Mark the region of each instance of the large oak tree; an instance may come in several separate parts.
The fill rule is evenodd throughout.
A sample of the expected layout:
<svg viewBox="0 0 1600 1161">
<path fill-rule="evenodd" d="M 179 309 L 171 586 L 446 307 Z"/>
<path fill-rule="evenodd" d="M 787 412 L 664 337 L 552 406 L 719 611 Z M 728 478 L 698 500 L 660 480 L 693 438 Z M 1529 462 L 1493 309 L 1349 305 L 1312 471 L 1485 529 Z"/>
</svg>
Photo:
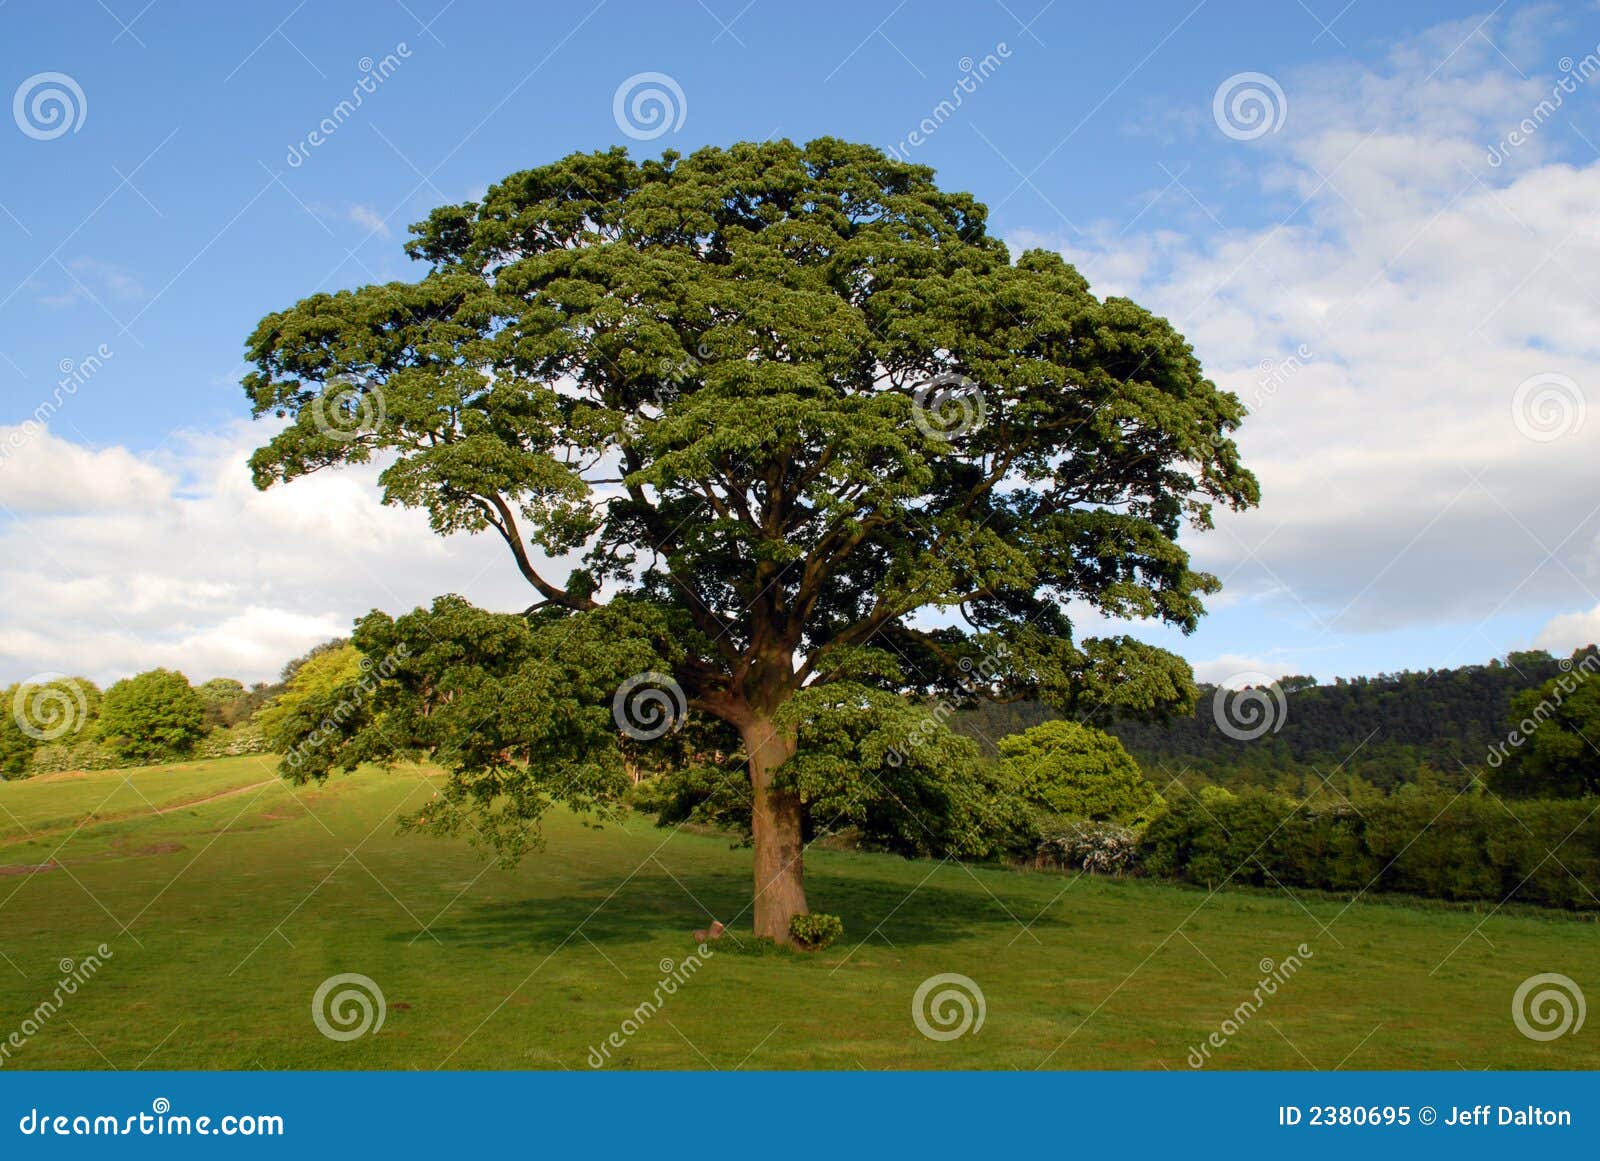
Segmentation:
<svg viewBox="0 0 1600 1161">
<path fill-rule="evenodd" d="M 421 279 L 312 296 L 263 320 L 248 342 L 255 369 L 244 381 L 256 413 L 292 420 L 251 461 L 263 488 L 332 466 L 378 460 L 385 502 L 426 510 L 438 533 L 490 531 L 501 538 L 535 598 L 521 628 L 496 629 L 466 669 L 458 645 L 407 687 L 413 726 L 484 676 L 490 717 L 498 700 L 550 721 L 485 727 L 483 746 L 456 739 L 451 762 L 480 801 L 598 797 L 592 780 L 548 775 L 544 760 L 585 736 L 551 724 L 575 720 L 563 698 L 606 710 L 606 692 L 572 676 L 631 630 L 667 668 L 693 709 L 738 731 L 751 789 L 756 933 L 787 940 L 790 917 L 806 910 L 802 865 L 805 802 L 782 768 L 796 753 L 795 696 L 852 681 L 907 693 L 986 690 L 1144 712 L 1187 696 L 1190 675 L 1180 660 L 1122 637 L 1074 642 L 1068 604 L 1193 629 L 1217 580 L 1193 569 L 1177 538 L 1184 524 L 1208 527 L 1212 505 L 1250 506 L 1258 492 L 1230 437 L 1244 414 L 1238 399 L 1208 381 L 1187 342 L 1169 323 L 1124 298 L 1099 299 L 1059 254 L 1031 250 L 1013 261 L 972 196 L 939 189 L 929 168 L 896 161 L 871 147 L 822 138 L 802 147 L 784 140 L 635 161 L 620 149 L 571 157 L 506 177 L 478 202 L 441 207 L 413 229 L 407 251 L 429 267 Z M 522 680 L 555 625 L 586 644 L 566 644 L 568 675 Z M 448 603 L 423 627 L 435 642 L 471 611 Z M 578 561 L 556 576 L 548 561 Z"/>
</svg>

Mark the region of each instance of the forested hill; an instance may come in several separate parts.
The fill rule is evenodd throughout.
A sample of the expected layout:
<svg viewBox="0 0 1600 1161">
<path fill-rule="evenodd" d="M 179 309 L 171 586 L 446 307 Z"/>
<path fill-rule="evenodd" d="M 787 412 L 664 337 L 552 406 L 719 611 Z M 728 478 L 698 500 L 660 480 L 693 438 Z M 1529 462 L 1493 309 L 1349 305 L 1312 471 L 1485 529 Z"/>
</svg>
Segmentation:
<svg viewBox="0 0 1600 1161">
<path fill-rule="evenodd" d="M 1557 676 L 1567 664 L 1540 650 L 1480 665 L 1344 679 L 1323 686 L 1306 677 L 1282 677 L 1279 698 L 1261 701 L 1276 726 L 1247 741 L 1230 735 L 1221 724 L 1232 722 L 1234 733 L 1251 733 L 1259 719 L 1245 717 L 1247 710 L 1226 693 L 1219 710 L 1216 687 L 1202 684 L 1193 715 L 1159 724 L 1120 721 L 1109 726 L 1157 782 L 1191 771 L 1221 783 L 1273 784 L 1308 775 L 1350 774 L 1384 788 L 1414 779 L 1423 763 L 1450 779 L 1467 767 L 1482 767 L 1489 747 L 1506 736 L 1511 697 Z M 954 715 L 953 727 L 985 743 L 1059 715 L 1038 703 L 980 706 Z"/>
</svg>

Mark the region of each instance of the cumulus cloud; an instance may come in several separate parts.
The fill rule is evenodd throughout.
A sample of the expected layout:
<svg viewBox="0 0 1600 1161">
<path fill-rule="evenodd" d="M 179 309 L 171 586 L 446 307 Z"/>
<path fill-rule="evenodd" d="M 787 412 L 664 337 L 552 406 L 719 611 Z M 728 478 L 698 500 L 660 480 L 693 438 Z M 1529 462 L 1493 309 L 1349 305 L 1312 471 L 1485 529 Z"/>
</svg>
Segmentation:
<svg viewBox="0 0 1600 1161">
<path fill-rule="evenodd" d="M 1169 170 L 1157 203 L 1070 237 L 1016 233 L 1013 244 L 1060 248 L 1102 293 L 1127 294 L 1174 320 L 1215 378 L 1252 408 L 1239 442 L 1264 489 L 1259 511 L 1219 515 L 1216 532 L 1190 540 L 1198 564 L 1226 580 L 1210 623 L 1238 636 L 1197 646 L 1155 629 L 1143 634 L 1192 654 L 1200 678 L 1222 682 L 1242 673 L 1318 672 L 1343 641 L 1448 629 L 1438 664 L 1466 662 L 1529 643 L 1565 652 L 1600 635 L 1600 197 L 1600 158 L 1575 135 L 1579 109 L 1600 109 L 1600 70 L 1554 102 L 1552 86 L 1580 71 L 1597 46 L 1557 20 L 1529 13 L 1445 24 L 1397 46 L 1374 66 L 1343 61 L 1279 75 L 1291 112 L 1280 131 L 1251 141 L 1229 141 L 1217 189 L 1180 166 Z M 530 599 L 494 540 L 434 537 L 420 515 L 381 508 L 370 469 L 318 476 L 263 495 L 250 486 L 245 459 L 264 433 L 243 426 L 150 452 L 88 447 L 55 434 L 3 429 L 0 502 L 13 519 L 0 529 L 0 678 L 56 669 L 109 679 L 155 664 L 181 665 L 196 679 L 217 674 L 260 679 L 374 605 L 397 611 L 453 590 L 491 607 L 520 608 Z M 1177 139 L 1216 129 L 1190 109 L 1164 127 Z M 112 291 L 104 268 L 79 267 L 76 276 Z M 372 229 L 365 206 L 327 214 Z M 1085 616 L 1079 635 L 1119 629 Z"/>
<path fill-rule="evenodd" d="M 11 518 L 0 530 L 0 682 L 48 671 L 83 673 L 101 682 L 158 665 L 181 668 L 195 681 L 219 674 L 255 681 L 274 677 L 285 661 L 319 642 L 348 632 L 353 618 L 373 607 L 402 612 L 443 592 L 460 592 L 489 607 L 521 608 L 531 601 L 497 540 L 434 536 L 421 514 L 382 507 L 372 468 L 317 475 L 262 494 L 251 486 L 246 459 L 265 432 L 243 424 L 220 435 L 180 437 L 162 451 L 136 454 L 120 447 L 93 450 L 36 427 L 0 464 L 0 510 Z M 0 427 L 0 444 L 21 430 Z"/>
<path fill-rule="evenodd" d="M 1558 656 L 1567 655 L 1584 646 L 1600 642 L 1600 603 L 1587 611 L 1565 614 L 1552 618 L 1537 635 L 1534 644 Z"/>
<path fill-rule="evenodd" d="M 1195 209 L 1205 199 L 1178 183 L 1166 193 L 1203 227 L 1183 232 L 1105 225 L 1085 238 L 1053 240 L 1102 292 L 1129 294 L 1175 321 L 1220 384 L 1238 393 L 1253 411 L 1238 440 L 1264 491 L 1258 512 L 1220 515 L 1217 533 L 1194 540 L 1197 560 L 1261 607 L 1290 612 L 1304 644 L 1428 623 L 1473 626 L 1502 613 L 1590 607 L 1600 589 L 1600 414 L 1600 343 L 1594 323 L 1600 292 L 1600 159 L 1563 160 L 1561 121 L 1581 99 L 1600 106 L 1600 73 L 1543 116 L 1543 127 L 1494 164 L 1488 152 L 1549 96 L 1563 57 L 1595 52 L 1593 37 L 1555 46 L 1524 20 L 1496 29 L 1499 43 L 1530 59 L 1523 77 L 1475 30 L 1477 19 L 1431 30 L 1370 69 L 1346 63 L 1279 77 L 1292 108 L 1286 127 L 1272 136 L 1238 144 L 1258 204 L 1272 207 L 1270 224 L 1239 229 Z"/>
</svg>

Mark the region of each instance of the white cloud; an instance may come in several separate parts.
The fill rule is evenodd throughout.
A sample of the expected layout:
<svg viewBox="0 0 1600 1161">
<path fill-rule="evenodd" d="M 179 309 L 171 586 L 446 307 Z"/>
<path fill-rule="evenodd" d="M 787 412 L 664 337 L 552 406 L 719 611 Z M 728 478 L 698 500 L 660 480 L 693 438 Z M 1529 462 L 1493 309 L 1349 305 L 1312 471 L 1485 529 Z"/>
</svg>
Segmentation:
<svg viewBox="0 0 1600 1161">
<path fill-rule="evenodd" d="M 1227 654 L 1214 659 L 1192 662 L 1192 667 L 1197 681 L 1237 689 L 1250 685 L 1263 684 L 1269 679 L 1274 680 L 1285 675 L 1281 662 L 1274 662 L 1257 657 L 1238 654 Z"/>
<path fill-rule="evenodd" d="M 262 494 L 250 484 L 247 454 L 269 434 L 264 426 L 239 425 L 222 435 L 183 437 L 167 451 L 135 454 L 121 447 L 91 450 L 39 429 L 0 465 L 0 510 L 11 517 L 0 533 L 0 683 L 45 671 L 84 673 L 102 682 L 158 665 L 182 668 L 195 681 L 222 674 L 255 681 L 274 677 L 285 661 L 318 642 L 348 632 L 353 619 L 374 606 L 400 613 L 445 592 L 461 592 L 488 607 L 521 608 L 532 601 L 497 539 L 435 536 L 421 514 L 382 507 L 371 467 L 313 476 Z M 0 442 L 19 429 L 0 428 Z"/>
<path fill-rule="evenodd" d="M 1535 647 L 1545 649 L 1558 656 L 1568 655 L 1578 648 L 1600 642 L 1600 603 L 1585 612 L 1577 612 L 1558 616 L 1551 619 L 1535 637 Z"/>
<path fill-rule="evenodd" d="M 348 208 L 346 215 L 351 222 L 371 233 L 375 233 L 386 238 L 391 236 L 391 230 L 388 224 L 377 210 L 364 204 L 355 204 Z"/>
<path fill-rule="evenodd" d="M 1198 562 L 1265 605 L 1296 610 L 1309 640 L 1430 623 L 1477 624 L 1498 614 L 1587 605 L 1600 598 L 1600 460 L 1595 443 L 1600 414 L 1600 160 L 1557 161 L 1562 110 L 1500 167 L 1488 164 L 1486 151 L 1549 93 L 1558 55 L 1584 56 L 1594 39 L 1562 45 L 1522 79 L 1473 31 L 1477 18 L 1398 46 L 1383 66 L 1363 70 L 1347 63 L 1280 77 L 1292 112 L 1279 134 L 1235 146 L 1255 177 L 1257 203 L 1274 206 L 1277 225 L 1237 229 L 1204 217 L 1192 235 L 1109 223 L 1084 240 L 1053 239 L 1101 292 L 1126 293 L 1174 320 L 1217 381 L 1252 407 L 1239 446 L 1262 482 L 1262 507 L 1242 516 L 1219 514 L 1219 532 L 1192 540 Z M 1568 434 L 1550 441 L 1529 437 L 1539 416 L 1514 412 L 1519 383 L 1552 372 L 1570 381 Z M 1521 54 L 1537 54 L 1525 20 L 1506 32 Z M 1576 96 L 1600 105 L 1600 75 Z M 1165 194 L 1191 213 L 1195 204 L 1176 186 Z"/>
<path fill-rule="evenodd" d="M 58 291 L 40 294 L 37 301 L 49 307 L 65 307 L 81 302 L 91 302 L 104 306 L 104 299 L 131 301 L 144 298 L 146 294 L 143 284 L 135 274 L 113 264 L 84 255 L 55 267 L 60 276 Z"/>
</svg>

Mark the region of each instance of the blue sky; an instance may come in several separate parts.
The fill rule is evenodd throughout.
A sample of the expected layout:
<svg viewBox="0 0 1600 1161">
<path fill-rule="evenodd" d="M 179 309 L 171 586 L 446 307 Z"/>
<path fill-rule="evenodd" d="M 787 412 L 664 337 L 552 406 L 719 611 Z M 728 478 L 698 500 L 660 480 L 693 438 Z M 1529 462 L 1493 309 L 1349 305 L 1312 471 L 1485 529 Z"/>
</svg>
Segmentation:
<svg viewBox="0 0 1600 1161">
<path fill-rule="evenodd" d="M 1600 569 L 1594 512 L 1600 317 L 1592 207 L 1600 202 L 1600 77 L 1578 83 L 1552 112 L 1538 106 L 1600 43 L 1595 8 L 1354 3 L 1000 4 L 575 3 L 551 8 L 429 0 L 324 6 L 275 2 L 225 8 L 163 0 L 43 4 L 14 0 L 0 8 L 0 93 L 23 101 L 0 125 L 0 426 L 15 437 L 0 467 L 0 681 L 55 669 L 111 677 L 156 663 L 257 678 L 370 607 L 402 608 L 451 588 L 508 608 L 522 602 L 494 545 L 436 542 L 407 515 L 374 511 L 367 481 L 317 481 L 295 497 L 253 497 L 242 477 L 252 432 L 240 388 L 242 341 L 259 318 L 311 292 L 421 274 L 400 251 L 407 224 L 516 170 L 576 151 L 628 144 L 637 154 L 771 136 L 835 135 L 890 147 L 905 142 L 978 60 L 999 63 L 910 154 L 990 205 L 994 230 L 1015 243 L 1064 250 L 1101 292 L 1130 294 L 1177 321 L 1215 377 L 1253 404 L 1242 445 L 1267 489 L 1263 508 L 1191 543 L 1199 561 L 1229 580 L 1206 625 L 1188 640 L 1147 629 L 1215 680 L 1250 672 L 1351 674 L 1472 662 L 1535 643 L 1568 650 L 1600 629 Z M 681 92 L 682 127 L 632 142 L 612 113 L 618 86 L 644 72 L 668 74 Z M 1264 74 L 1275 88 L 1270 132 L 1224 131 L 1213 101 L 1240 74 Z M 396 67 L 299 165 L 288 156 L 386 55 Z M 70 130 L 27 107 L 48 72 L 72 78 Z M 23 424 L 86 359 L 92 367 L 40 431 Z M 1493 162 L 1489 152 L 1530 118 L 1533 128 Z"/>
</svg>

